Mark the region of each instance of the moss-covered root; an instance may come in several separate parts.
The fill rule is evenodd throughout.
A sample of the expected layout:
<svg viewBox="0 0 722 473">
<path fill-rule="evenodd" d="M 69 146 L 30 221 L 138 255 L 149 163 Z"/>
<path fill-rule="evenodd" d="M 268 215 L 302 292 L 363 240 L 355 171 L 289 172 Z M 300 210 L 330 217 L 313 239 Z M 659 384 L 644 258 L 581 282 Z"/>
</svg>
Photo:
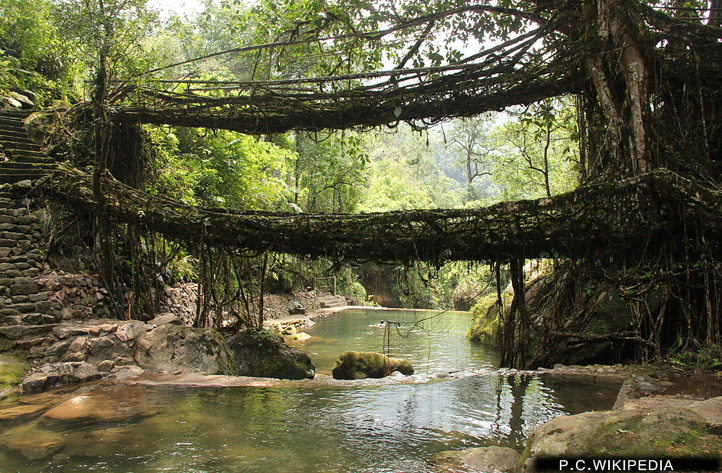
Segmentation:
<svg viewBox="0 0 722 473">
<path fill-rule="evenodd" d="M 4 397 L 11 393 L 23 379 L 29 367 L 29 365 L 27 361 L 16 356 L 2 354 L 4 355 L 0 355 L 0 398 Z"/>
</svg>

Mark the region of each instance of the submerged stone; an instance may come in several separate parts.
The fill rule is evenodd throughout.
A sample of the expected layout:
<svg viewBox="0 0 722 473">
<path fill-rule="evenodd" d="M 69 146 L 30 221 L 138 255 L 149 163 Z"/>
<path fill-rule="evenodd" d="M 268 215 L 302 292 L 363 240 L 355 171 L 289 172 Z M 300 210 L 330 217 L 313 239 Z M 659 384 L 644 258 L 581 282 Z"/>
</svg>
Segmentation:
<svg viewBox="0 0 722 473">
<path fill-rule="evenodd" d="M 387 357 L 386 355 L 373 352 L 361 352 L 349 351 L 343 353 L 336 358 L 332 370 L 332 374 L 335 379 L 343 379 L 347 380 L 371 378 L 382 378 L 387 376 L 397 370 L 406 376 L 415 373 L 411 363 L 404 359 Z"/>
<path fill-rule="evenodd" d="M 453 451 L 446 451 L 440 452 L 434 455 L 432 460 L 436 465 L 435 472 L 440 473 L 448 473 L 465 472 L 469 473 L 480 472 L 512 472 L 520 456 L 516 450 L 507 447 L 492 446 Z"/>
<path fill-rule="evenodd" d="M 50 427 L 64 428 L 68 425 L 82 425 L 104 423 L 114 423 L 126 421 L 136 421 L 143 418 L 155 415 L 160 411 L 149 401 L 147 390 L 141 388 L 123 387 L 105 391 L 91 391 L 85 394 L 73 397 L 52 408 L 40 417 L 41 423 Z"/>
<path fill-rule="evenodd" d="M 26 405 L 20 405 L 0 410 L 0 423 L 11 422 L 25 419 L 38 414 L 46 409 L 46 407 L 42 405 L 34 405 L 28 404 Z"/>
<path fill-rule="evenodd" d="M 19 455 L 30 461 L 36 461 L 45 459 L 51 456 L 60 450 L 65 446 L 65 440 L 60 433 L 53 432 L 38 428 L 33 424 L 28 424 L 21 427 L 5 431 L 0 438 L 0 442 L 9 451 Z"/>
</svg>

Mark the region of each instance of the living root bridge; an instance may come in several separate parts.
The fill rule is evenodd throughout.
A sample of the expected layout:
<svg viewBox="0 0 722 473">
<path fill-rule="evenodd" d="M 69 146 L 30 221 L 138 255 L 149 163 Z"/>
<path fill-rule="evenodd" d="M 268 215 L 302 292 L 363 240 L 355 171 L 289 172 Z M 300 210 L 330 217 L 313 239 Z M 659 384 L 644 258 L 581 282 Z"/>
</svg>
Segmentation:
<svg viewBox="0 0 722 473">
<path fill-rule="evenodd" d="M 709 189 L 666 170 L 656 171 L 616 183 L 606 183 L 582 187 L 570 193 L 544 199 L 501 203 L 484 208 L 455 210 L 418 210 L 347 215 L 252 212 L 237 212 L 189 206 L 161 196 L 151 195 L 124 185 L 108 175 L 104 176 L 108 212 L 120 222 L 157 232 L 172 240 L 235 249 L 240 252 L 258 253 L 270 251 L 313 257 L 327 256 L 347 260 L 406 262 L 416 260 L 439 262 L 454 260 L 503 261 L 517 258 L 556 257 L 592 257 L 596 254 L 632 255 L 639 261 L 647 254 L 652 258 L 656 247 L 679 234 L 680 222 L 703 222 L 708 236 L 722 236 L 722 191 Z M 55 200 L 67 203 L 79 210 L 92 211 L 95 207 L 91 177 L 76 170 L 64 168 L 39 182 L 38 191 Z"/>
</svg>

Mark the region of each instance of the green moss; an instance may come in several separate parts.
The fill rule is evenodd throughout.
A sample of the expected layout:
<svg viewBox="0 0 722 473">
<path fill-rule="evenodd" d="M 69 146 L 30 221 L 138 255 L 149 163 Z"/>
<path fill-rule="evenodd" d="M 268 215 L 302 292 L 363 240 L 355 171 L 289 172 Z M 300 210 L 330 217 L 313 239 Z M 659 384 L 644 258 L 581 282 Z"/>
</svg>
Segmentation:
<svg viewBox="0 0 722 473">
<path fill-rule="evenodd" d="M 345 352 L 338 356 L 331 371 L 335 379 L 364 379 L 368 377 L 375 378 L 380 378 L 387 375 L 387 358 L 382 354 L 371 352 L 358 352 L 351 351 Z"/>
<path fill-rule="evenodd" d="M 542 426 L 532 434 L 522 455 L 516 466 L 516 471 L 530 471 L 527 461 L 534 457 L 538 459 L 563 456 L 578 457 L 634 457 L 647 458 L 656 457 L 713 455 L 722 450 L 722 439 L 710 433 L 708 425 L 699 415 L 685 409 L 675 409 L 673 404 L 652 410 L 621 410 L 582 414 L 555 419 Z"/>
<path fill-rule="evenodd" d="M 594 455 L 602 455 L 606 454 L 631 456 L 656 455 L 698 455 L 703 452 L 718 451 L 722 446 L 720 439 L 711 435 L 703 422 L 691 419 L 687 416 L 668 412 L 664 417 L 654 413 L 646 413 L 626 419 L 623 423 L 610 423 L 601 425 L 597 430 L 597 441 L 589 445 L 589 454 Z M 662 424 L 665 428 L 659 428 Z"/>
<path fill-rule="evenodd" d="M 471 340 L 485 345 L 494 346 L 498 346 L 499 335 L 499 331 L 501 327 L 501 322 L 499 316 L 496 294 L 489 294 L 478 299 L 472 310 L 472 324 L 467 333 L 467 338 Z M 505 304 L 507 297 L 503 295 L 502 300 Z"/>
<path fill-rule="evenodd" d="M 23 379 L 29 367 L 27 361 L 19 357 L 10 355 L 0 355 L 0 397 L 3 397 L 15 388 Z"/>
<path fill-rule="evenodd" d="M 220 332 L 210 329 L 209 332 L 219 350 L 216 356 L 216 360 L 218 367 L 219 374 L 235 376 L 238 372 L 234 353 L 230 348 L 226 340 Z"/>
</svg>

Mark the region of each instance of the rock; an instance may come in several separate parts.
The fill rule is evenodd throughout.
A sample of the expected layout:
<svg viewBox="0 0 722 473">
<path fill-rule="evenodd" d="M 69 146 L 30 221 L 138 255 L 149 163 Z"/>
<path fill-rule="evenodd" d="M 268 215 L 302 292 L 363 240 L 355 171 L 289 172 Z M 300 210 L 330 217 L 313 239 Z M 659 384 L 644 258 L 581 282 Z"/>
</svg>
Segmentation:
<svg viewBox="0 0 722 473">
<path fill-rule="evenodd" d="M 89 348 L 89 353 L 94 356 L 97 356 L 103 353 L 106 353 L 114 348 L 115 344 L 112 339 L 105 337 L 100 337 L 91 340 Z"/>
<path fill-rule="evenodd" d="M 78 383 L 90 382 L 102 378 L 102 375 L 97 368 L 88 363 L 82 363 L 74 369 L 72 374 L 76 379 Z"/>
<path fill-rule="evenodd" d="M 336 358 L 332 371 L 334 379 L 352 379 L 381 378 L 387 376 L 393 372 L 398 371 L 405 375 L 410 375 L 414 373 L 412 365 L 406 359 L 391 358 L 379 353 L 369 352 L 359 352 L 349 351 L 343 353 Z"/>
<path fill-rule="evenodd" d="M 313 338 L 305 332 L 299 332 L 294 334 L 290 337 L 290 338 L 295 341 L 304 341 Z"/>
<path fill-rule="evenodd" d="M 484 292 L 481 282 L 466 280 L 459 283 L 454 290 L 453 295 L 453 304 L 454 310 L 461 311 L 469 311 L 475 304 L 480 295 Z"/>
<path fill-rule="evenodd" d="M 15 108 L 22 108 L 23 104 L 19 101 L 11 97 L 0 97 L 0 102 L 5 103 L 5 104 Z M 0 106 L 0 110 L 1 109 L 5 107 Z"/>
<path fill-rule="evenodd" d="M 145 389 L 132 387 L 121 387 L 107 390 L 95 390 L 72 398 L 52 408 L 40 417 L 40 422 L 48 427 L 62 429 L 69 425 L 74 426 L 135 421 L 155 415 L 160 411 L 151 402 Z"/>
<path fill-rule="evenodd" d="M 42 392 L 54 386 L 58 379 L 58 374 L 52 374 L 39 372 L 35 372 L 22 380 L 21 389 L 24 394 L 37 393 Z"/>
<path fill-rule="evenodd" d="M 149 324 L 155 325 L 157 326 L 169 324 L 176 325 L 183 325 L 183 323 L 179 317 L 171 313 L 164 313 L 153 319 L 149 321 Z"/>
<path fill-rule="evenodd" d="M 51 331 L 53 327 L 50 325 L 12 325 L 8 326 L 0 326 L 0 333 L 6 337 L 13 340 L 17 340 L 24 337 L 41 336 Z"/>
<path fill-rule="evenodd" d="M 529 438 L 520 462 L 521 472 L 534 472 L 533 459 L 539 457 L 586 458 L 601 457 L 656 458 L 674 456 L 697 456 L 702 452 L 719 452 L 722 447 L 722 439 L 711 434 L 704 419 L 692 411 L 683 409 L 640 409 L 589 412 L 575 415 L 557 417 L 537 428 Z"/>
<path fill-rule="evenodd" d="M 433 456 L 433 461 L 436 465 L 435 471 L 438 473 L 455 473 L 460 471 L 472 473 L 477 472 L 491 472 L 495 471 L 504 472 L 512 472 L 520 456 L 518 452 L 510 448 L 494 446 L 482 447 L 456 451 L 445 451 L 438 453 Z"/>
<path fill-rule="evenodd" d="M 31 284 L 14 284 L 9 287 L 11 295 L 25 295 L 34 294 L 39 291 L 39 286 L 34 282 Z"/>
<path fill-rule="evenodd" d="M 103 373 L 107 373 L 111 371 L 114 367 L 116 363 L 112 360 L 104 360 L 100 362 L 99 362 L 96 367 L 99 372 Z"/>
<path fill-rule="evenodd" d="M 309 356 L 288 346 L 277 332 L 266 330 L 251 329 L 233 335 L 228 338 L 228 345 L 234 354 L 237 367 L 238 375 L 276 378 L 285 379 L 312 379 L 315 375 L 315 369 Z"/>
<path fill-rule="evenodd" d="M 209 329 L 200 329 L 186 326 L 170 325 L 163 325 L 139 336 L 136 342 L 135 360 L 138 365 L 148 370 L 158 372 L 202 372 L 208 374 L 215 374 L 232 375 L 236 374 L 236 366 L 231 352 L 224 338 L 216 331 Z"/>
<path fill-rule="evenodd" d="M 6 354 L 2 354 L 0 357 L 0 398 L 8 394 L 21 382 L 29 367 L 27 361 L 18 357 Z"/>
<path fill-rule="evenodd" d="M 119 324 L 116 330 L 115 335 L 118 339 L 124 342 L 135 339 L 140 335 L 152 329 L 153 327 L 143 322 L 139 321 L 130 321 L 120 324 Z"/>
<path fill-rule="evenodd" d="M 5 423 L 19 420 L 23 420 L 38 414 L 46 409 L 46 407 L 42 405 L 20 405 L 9 408 L 0 410 L 0 422 Z"/>
<path fill-rule="evenodd" d="M 658 386 L 652 383 L 645 381 L 639 381 L 638 384 L 637 389 L 641 392 L 649 393 L 659 391 L 660 389 Z"/>
<path fill-rule="evenodd" d="M 145 433 L 131 426 L 124 426 L 88 431 L 83 437 L 84 442 L 75 442 L 69 445 L 62 453 L 74 458 L 92 457 L 97 458 L 110 458 L 117 457 L 120 445 L 122 448 L 123 452 L 131 452 L 135 456 L 152 453 L 155 449 L 155 445 L 154 438 L 148 436 L 153 433 Z M 88 445 L 92 445 L 92 449 L 88 449 Z"/>
<path fill-rule="evenodd" d="M 41 429 L 32 424 L 5 431 L 0 437 L 0 441 L 6 449 L 21 456 L 30 461 L 36 461 L 43 460 L 50 457 L 65 446 L 65 441 L 62 435 L 58 433 Z"/>
<path fill-rule="evenodd" d="M 89 334 L 89 329 L 84 327 L 66 326 L 60 325 L 62 326 L 57 326 L 52 330 L 55 336 L 60 339 L 65 339 L 69 337 L 81 336 Z"/>
<path fill-rule="evenodd" d="M 63 361 L 72 362 L 74 361 L 77 362 L 86 360 L 87 354 L 88 338 L 84 336 L 81 336 L 76 338 L 71 342 L 62 358 Z"/>
<path fill-rule="evenodd" d="M 710 432 L 716 435 L 722 435 L 722 396 L 703 401 L 695 402 L 688 408 L 701 416 L 707 422 L 710 429 Z"/>
<path fill-rule="evenodd" d="M 20 102 L 22 108 L 30 109 L 34 107 L 34 103 L 26 95 L 15 92 L 9 92 L 8 95 L 11 98 L 19 102 Z"/>
<path fill-rule="evenodd" d="M 88 363 L 78 362 L 66 362 L 55 365 L 46 365 L 41 367 L 34 373 L 30 375 L 23 380 L 21 385 L 23 393 L 38 393 L 52 388 L 58 385 L 70 385 L 94 381 L 98 379 L 102 378 L 102 374 L 92 365 Z"/>
</svg>

